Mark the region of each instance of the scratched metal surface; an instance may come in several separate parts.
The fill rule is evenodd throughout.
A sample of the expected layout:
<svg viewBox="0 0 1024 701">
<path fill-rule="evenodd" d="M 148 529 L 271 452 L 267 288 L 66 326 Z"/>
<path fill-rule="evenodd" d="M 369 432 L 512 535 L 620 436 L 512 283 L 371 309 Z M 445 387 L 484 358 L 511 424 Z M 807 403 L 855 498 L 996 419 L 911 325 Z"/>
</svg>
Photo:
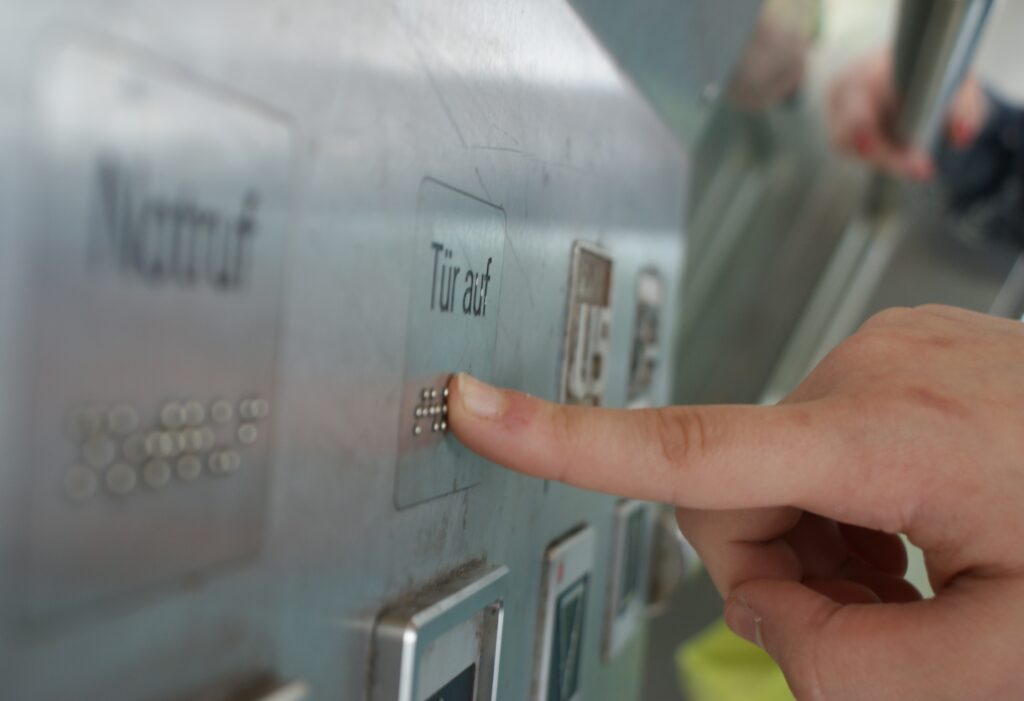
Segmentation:
<svg viewBox="0 0 1024 701">
<path fill-rule="evenodd" d="M 585 627 L 583 686 L 588 701 L 637 699 L 644 656 L 642 633 L 610 664 L 599 660 L 613 500 L 483 467 L 477 486 L 399 510 L 394 506 L 399 417 L 414 272 L 418 192 L 429 177 L 503 210 L 506 238 L 491 370 L 494 380 L 547 398 L 557 397 L 570 248 L 577 238 L 600 244 L 614 255 L 612 358 L 605 403 L 625 403 L 637 271 L 653 264 L 667 282 L 666 300 L 677 300 L 684 255 L 683 209 L 687 156 L 566 2 L 544 0 L 449 3 L 234 0 L 182 3 L 153 0 L 41 0 L 0 6 L 0 369 L 0 543 L 3 547 L 0 697 L 25 701 L 179 699 L 238 685 L 261 675 L 307 681 L 315 699 L 364 699 L 369 665 L 368 628 L 380 607 L 475 558 L 510 567 L 499 699 L 528 696 L 542 553 L 548 543 L 582 522 L 594 527 L 598 551 Z M 227 382 L 242 392 L 257 387 L 273 398 L 261 466 L 266 482 L 241 498 L 229 483 L 160 495 L 160 507 L 136 509 L 129 534 L 102 529 L 122 503 L 108 498 L 91 507 L 97 538 L 79 542 L 76 566 L 60 574 L 77 515 L 45 490 L 67 466 L 39 458 L 54 445 L 36 417 L 73 400 L 48 372 L 53 357 L 72 370 L 76 345 L 95 327 L 104 331 L 109 363 L 94 390 L 105 398 L 134 393 L 151 402 Z M 89 172 L 88 139 L 112 139 L 126 157 L 179 130 L 201 146 L 200 152 L 145 151 L 175 174 L 179 195 L 234 208 L 241 185 L 269 178 L 260 226 L 277 230 L 255 239 L 253 284 L 223 306 L 216 286 L 179 291 L 182 307 L 158 300 L 161 317 L 142 337 L 133 323 L 146 313 L 129 298 L 159 299 L 160 290 L 108 281 L 110 298 L 130 311 L 124 326 L 98 322 L 106 312 L 68 294 L 72 283 L 45 277 L 59 271 L 90 285 L 81 251 L 89 214 L 88 187 L 75 174 Z M 170 87 L 170 106 L 121 128 L 122 103 L 95 95 L 107 84 L 80 66 L 54 80 L 46 67 L 69 46 Z M 188 378 L 156 366 L 140 380 L 139 344 L 156 344 L 171 327 L 200 348 Z M 125 537 L 153 567 L 103 559 L 105 540 Z M 56 548 L 56 565 L 28 575 L 39 541 Z M 461 356 L 454 336 L 430 339 L 436 353 Z M 663 354 L 671 356 L 674 309 L 663 315 Z M 653 403 L 667 400 L 666 362 L 658 373 Z M 252 316 L 249 326 L 222 330 L 236 309 Z M 77 310 L 56 322 L 45 315 L 64 303 Z M 209 567 L 194 553 L 213 538 Z M 281 283 L 268 282 L 274 258 L 282 265 Z M 87 574 L 99 593 L 75 590 Z M 53 115 L 70 120 L 48 131 Z M 116 373 L 119 356 L 132 371 Z"/>
</svg>

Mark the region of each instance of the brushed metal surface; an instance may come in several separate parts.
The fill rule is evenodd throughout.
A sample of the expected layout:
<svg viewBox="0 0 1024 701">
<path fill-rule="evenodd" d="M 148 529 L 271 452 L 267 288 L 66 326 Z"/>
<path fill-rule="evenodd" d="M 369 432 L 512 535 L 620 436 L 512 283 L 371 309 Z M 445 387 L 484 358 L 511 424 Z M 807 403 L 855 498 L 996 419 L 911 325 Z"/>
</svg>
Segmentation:
<svg viewBox="0 0 1024 701">
<path fill-rule="evenodd" d="M 149 0 L 41 0 L 0 7 L 0 269 L 0 544 L 2 548 L 0 666 L 4 697 L 20 701 L 192 699 L 269 677 L 302 683 L 312 699 L 364 700 L 372 653 L 368 635 L 379 612 L 440 577 L 478 560 L 509 568 L 498 699 L 528 697 L 544 549 L 579 522 L 591 524 L 598 563 L 611 553 L 614 499 L 520 477 L 481 462 L 456 492 L 397 509 L 399 437 L 421 234 L 417 232 L 422 183 L 430 178 L 503 212 L 502 261 L 493 299 L 494 342 L 462 347 L 460 329 L 423 340 L 444 372 L 488 366 L 491 379 L 549 399 L 558 397 L 571 244 L 592 241 L 614 259 L 613 320 L 604 404 L 626 403 L 639 270 L 654 268 L 665 285 L 664 300 L 678 300 L 683 262 L 686 154 L 568 4 L 554 0 L 461 3 L 250 0 L 172 3 Z M 167 402 L 202 401 L 209 419 L 219 397 L 270 402 L 257 433 L 235 431 L 242 463 L 233 474 L 150 486 L 141 470 L 129 494 L 108 493 L 105 443 L 88 451 L 103 479 L 83 512 L 61 492 L 72 451 L 61 431 L 66 414 L 82 404 L 133 405 L 140 425 L 156 424 Z M 234 288 L 235 274 L 189 277 L 187 260 L 158 285 L 149 264 L 107 258 L 93 269 L 85 252 L 104 144 L 116 150 L 119 184 L 140 188 L 139 162 L 151 170 L 146 191 L 158 211 L 215 212 L 221 225 L 241 228 L 248 189 L 260 190 L 251 267 Z M 608 664 L 599 655 L 607 566 L 592 571 L 582 672 L 583 696 L 592 701 L 637 698 L 643 659 L 642 631 Z M 667 303 L 659 332 L 662 357 L 673 357 L 674 309 Z M 666 402 L 670 362 L 657 367 L 650 403 Z M 151 109 L 132 114 L 131 95 L 149 95 Z M 458 205 L 439 203 L 449 220 L 459 220 Z M 126 471 L 119 468 L 111 482 L 123 490 Z"/>
</svg>

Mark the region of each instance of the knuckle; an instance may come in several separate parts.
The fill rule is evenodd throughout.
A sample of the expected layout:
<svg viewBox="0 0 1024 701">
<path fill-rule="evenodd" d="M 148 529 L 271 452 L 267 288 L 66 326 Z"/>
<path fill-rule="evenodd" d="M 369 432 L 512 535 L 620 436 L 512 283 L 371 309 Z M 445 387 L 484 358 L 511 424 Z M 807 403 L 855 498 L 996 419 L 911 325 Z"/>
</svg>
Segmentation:
<svg viewBox="0 0 1024 701">
<path fill-rule="evenodd" d="M 903 326 L 917 316 L 917 310 L 906 307 L 892 307 L 876 313 L 869 318 L 861 327 L 862 330 L 875 329 L 880 327 Z"/>
<path fill-rule="evenodd" d="M 654 437 L 667 464 L 674 466 L 684 466 L 698 459 L 707 450 L 708 434 L 708 427 L 701 413 L 685 407 L 675 407 L 654 411 Z"/>
</svg>

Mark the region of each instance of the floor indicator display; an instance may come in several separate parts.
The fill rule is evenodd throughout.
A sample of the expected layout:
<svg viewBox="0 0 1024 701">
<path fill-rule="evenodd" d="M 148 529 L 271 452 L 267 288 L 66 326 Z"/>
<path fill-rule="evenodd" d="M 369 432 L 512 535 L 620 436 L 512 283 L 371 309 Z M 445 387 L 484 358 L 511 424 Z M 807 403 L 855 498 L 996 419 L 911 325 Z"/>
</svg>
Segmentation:
<svg viewBox="0 0 1024 701">
<path fill-rule="evenodd" d="M 645 614 L 648 566 L 652 526 L 652 506 L 642 501 L 627 500 L 619 503 L 615 508 L 613 534 L 613 547 L 609 588 L 605 609 L 605 625 L 602 654 L 605 660 L 613 658 L 636 633 Z"/>
<path fill-rule="evenodd" d="M 485 566 L 460 573 L 450 579 L 432 585 L 381 613 L 374 627 L 370 701 L 494 701 L 497 687 L 503 620 L 503 607 L 506 567 Z"/>
<path fill-rule="evenodd" d="M 586 615 L 594 550 L 594 537 L 592 528 L 584 527 L 553 543 L 545 553 L 541 590 L 541 603 L 533 694 L 534 701 L 578 701 L 581 697 L 582 684 L 581 669 Z"/>
</svg>

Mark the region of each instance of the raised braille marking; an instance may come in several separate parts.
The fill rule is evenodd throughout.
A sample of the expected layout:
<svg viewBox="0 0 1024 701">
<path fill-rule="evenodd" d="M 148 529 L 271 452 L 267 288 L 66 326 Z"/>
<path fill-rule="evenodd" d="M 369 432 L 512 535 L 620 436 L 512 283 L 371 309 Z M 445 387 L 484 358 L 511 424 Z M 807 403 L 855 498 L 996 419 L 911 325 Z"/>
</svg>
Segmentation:
<svg viewBox="0 0 1024 701">
<path fill-rule="evenodd" d="M 413 428 L 413 432 L 414 436 L 420 436 L 422 433 L 422 428 L 419 424 L 415 424 Z"/>
<path fill-rule="evenodd" d="M 143 469 L 143 476 L 144 480 L 150 487 L 158 489 L 167 485 L 171 478 L 172 472 L 170 464 L 166 461 L 162 460 L 150 460 L 145 465 Z"/>
<path fill-rule="evenodd" d="M 197 456 L 189 455 L 179 459 L 176 466 L 176 472 L 179 478 L 183 481 L 191 481 L 197 478 L 200 474 L 202 470 L 202 463 Z"/>
<path fill-rule="evenodd" d="M 230 402 L 222 399 L 214 402 L 210 409 L 210 416 L 215 423 L 221 424 L 228 423 L 233 418 L 234 410 Z"/>
<path fill-rule="evenodd" d="M 184 417 L 184 421 L 186 425 L 194 427 L 200 426 L 206 421 L 206 411 L 203 405 L 199 402 L 194 400 L 186 403 L 183 408 Z"/>
<path fill-rule="evenodd" d="M 259 436 L 258 428 L 253 424 L 242 424 L 238 429 L 237 434 L 238 440 L 242 443 L 247 445 L 256 442 Z"/>
<path fill-rule="evenodd" d="M 126 463 L 116 463 L 107 470 L 105 476 L 105 480 L 108 490 L 117 495 L 122 496 L 131 492 L 135 487 L 137 482 L 137 478 L 135 469 Z"/>
<path fill-rule="evenodd" d="M 182 406 L 176 402 L 169 402 L 161 408 L 160 416 L 161 422 L 165 428 L 172 430 L 180 429 L 185 423 L 185 412 Z"/>
</svg>

